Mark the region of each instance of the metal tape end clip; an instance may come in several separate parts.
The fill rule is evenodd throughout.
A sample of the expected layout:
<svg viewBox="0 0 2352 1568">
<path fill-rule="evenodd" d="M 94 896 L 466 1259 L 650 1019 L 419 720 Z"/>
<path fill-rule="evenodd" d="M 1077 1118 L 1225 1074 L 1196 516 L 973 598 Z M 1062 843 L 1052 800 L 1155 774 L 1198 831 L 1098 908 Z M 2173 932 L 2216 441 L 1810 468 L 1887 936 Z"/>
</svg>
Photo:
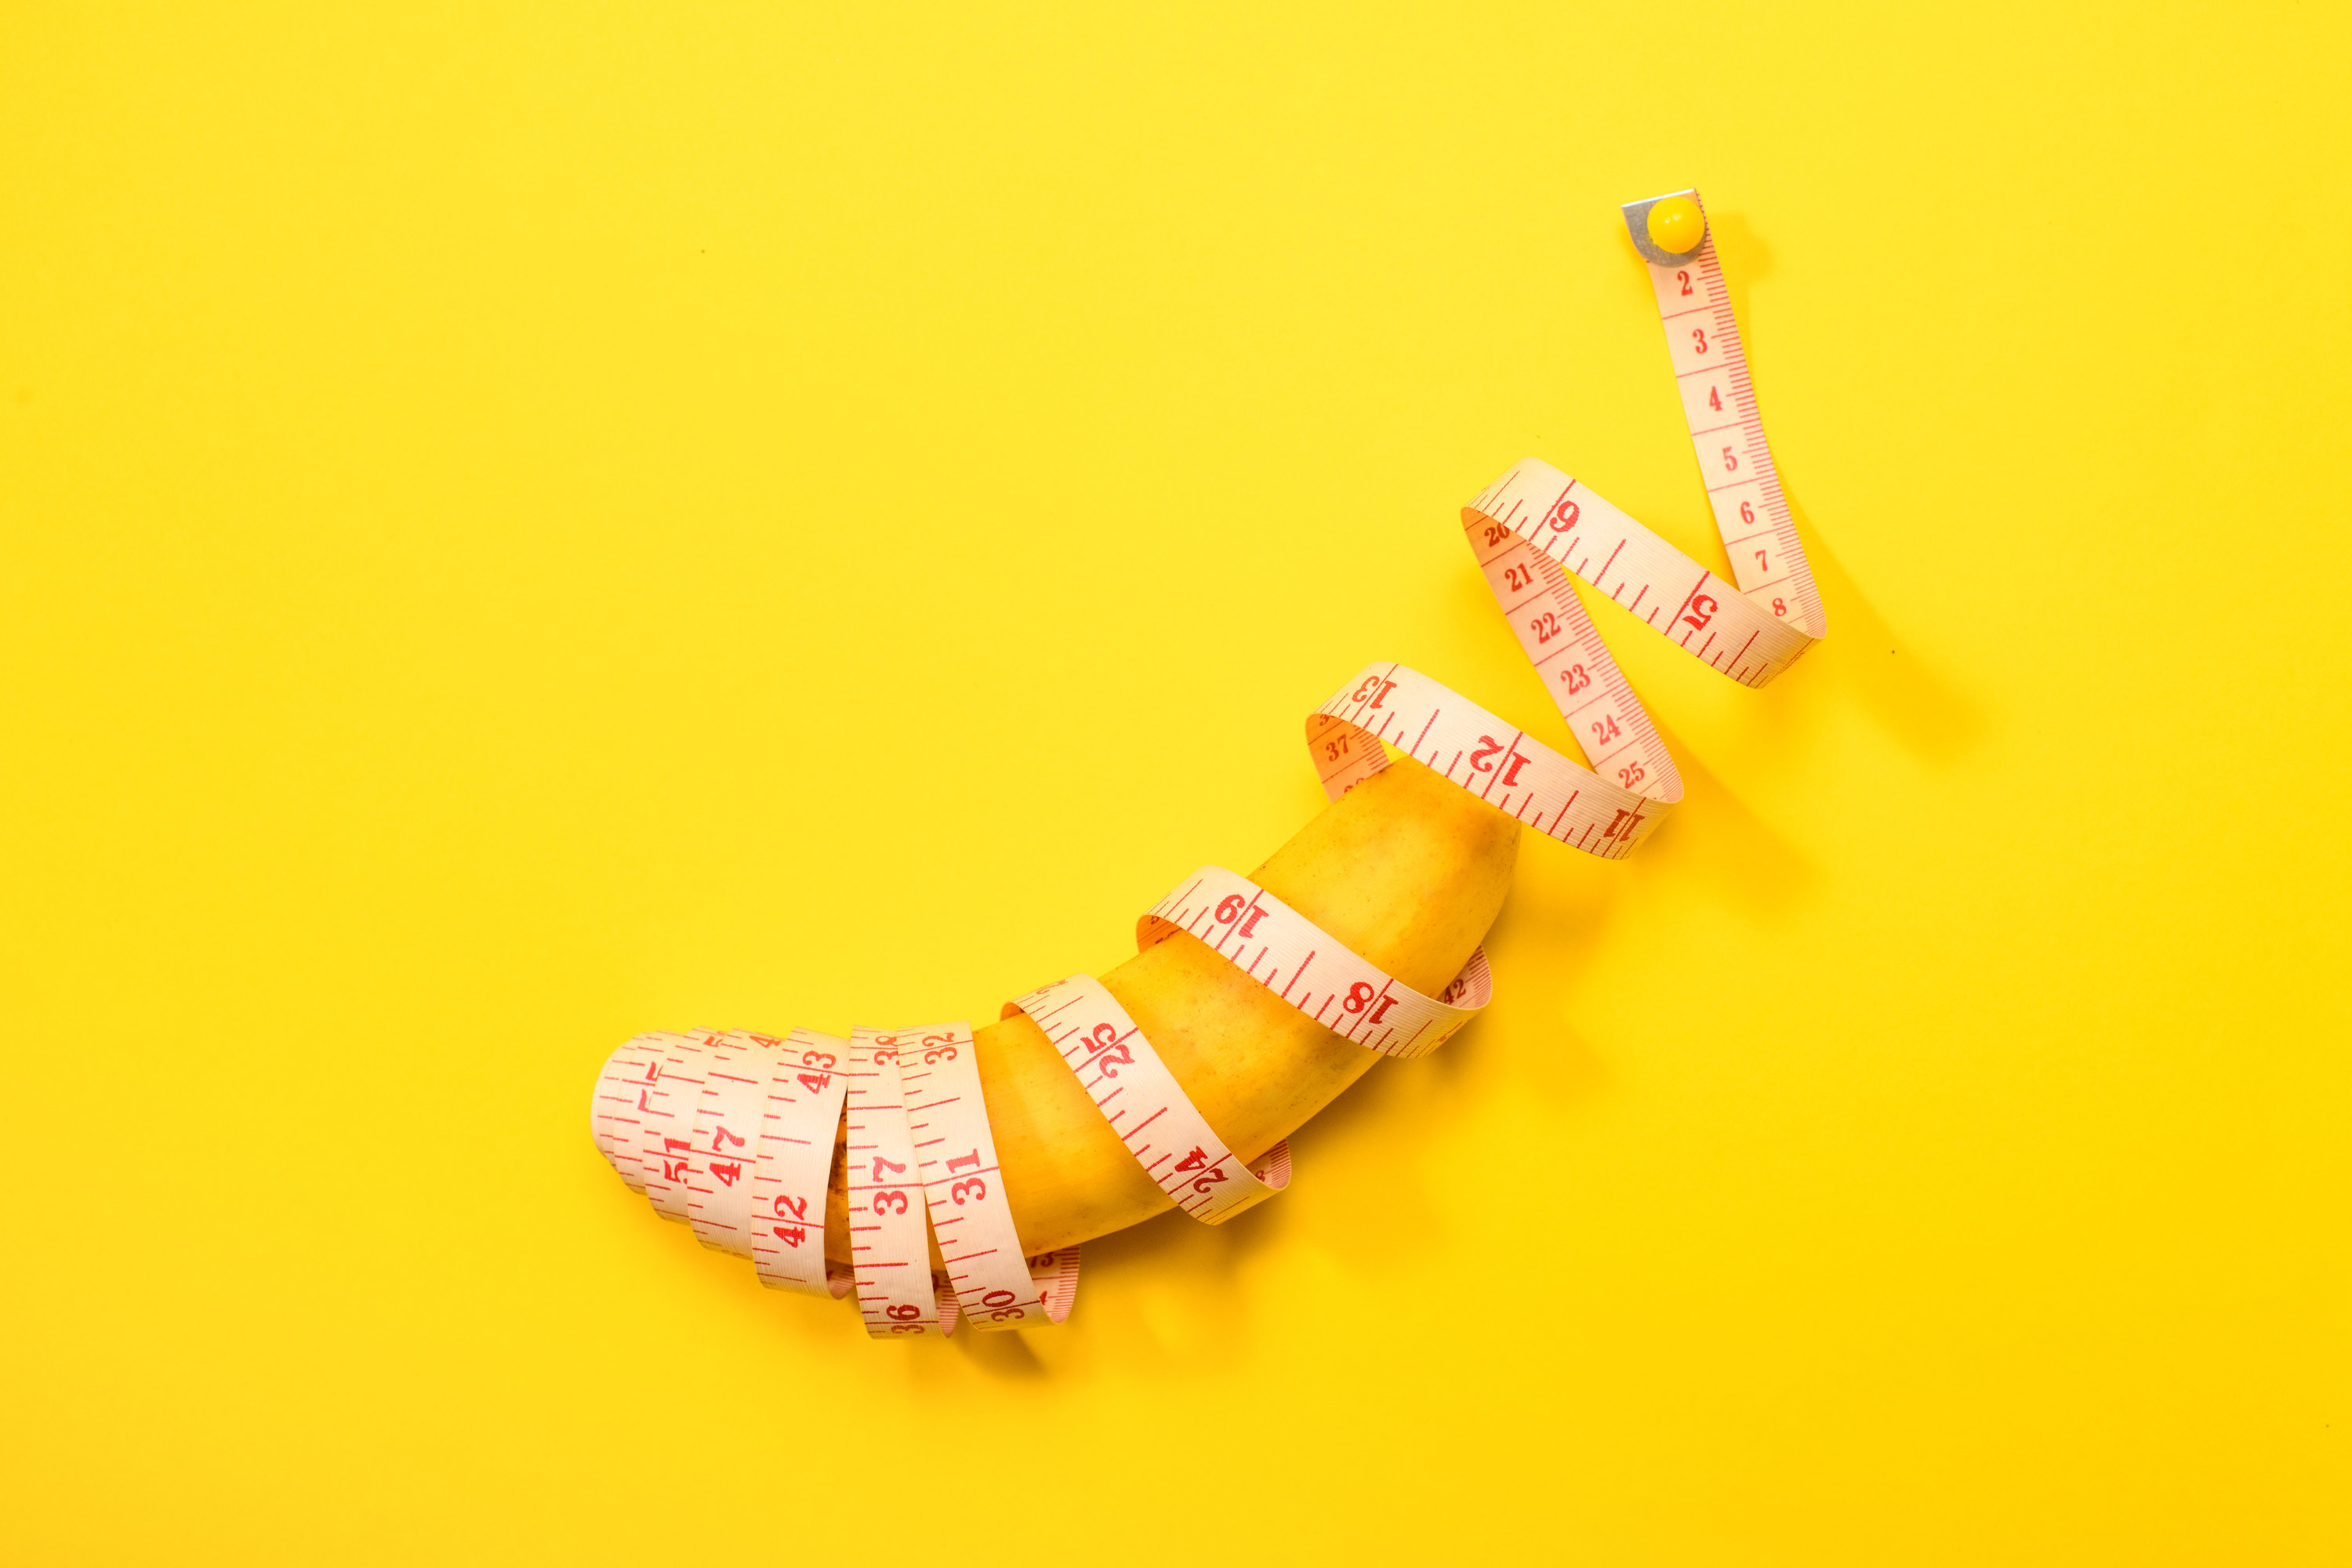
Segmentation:
<svg viewBox="0 0 2352 1568">
<path fill-rule="evenodd" d="M 1654 265 L 1672 268 L 1687 264 L 1696 257 L 1707 238 L 1707 225 L 1697 192 L 1693 188 L 1624 204 L 1622 209 L 1633 243 L 1645 259 Z M 1681 251 L 1667 249 L 1654 233 L 1651 220 L 1652 208 L 1668 203 L 1685 203 L 1697 213 L 1696 230 Z M 1661 218 L 1674 220 L 1663 225 L 1670 229 L 1689 226 L 1689 215 L 1672 207 Z"/>
</svg>

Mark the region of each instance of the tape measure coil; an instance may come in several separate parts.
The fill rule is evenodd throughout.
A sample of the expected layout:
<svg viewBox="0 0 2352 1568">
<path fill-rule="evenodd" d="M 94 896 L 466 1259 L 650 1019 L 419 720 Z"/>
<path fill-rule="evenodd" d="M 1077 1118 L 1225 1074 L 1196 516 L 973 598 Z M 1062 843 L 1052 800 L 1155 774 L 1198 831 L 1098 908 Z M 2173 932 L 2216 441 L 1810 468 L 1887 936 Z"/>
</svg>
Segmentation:
<svg viewBox="0 0 2352 1568">
<path fill-rule="evenodd" d="M 1728 583 L 1563 472 L 1532 457 L 1513 467 L 1462 510 L 1462 526 L 1480 571 L 1586 761 L 1580 764 L 1433 680 L 1398 664 L 1370 664 L 1306 721 L 1306 741 L 1329 799 L 1389 766 L 1391 747 L 1545 835 L 1601 858 L 1620 858 L 1652 834 L 1684 792 L 1672 755 L 1586 613 L 1574 576 L 1727 678 L 1760 688 L 1824 636 L 1826 617 L 1758 416 L 1744 349 L 1698 193 L 1685 191 L 1625 205 L 1627 229 L 1647 262 L 1690 435 L 1735 579 Z M 869 1332 L 886 1338 L 1064 1321 L 1076 1290 L 1077 1248 L 1024 1259 L 1005 1197 L 968 1025 L 769 1037 L 737 1031 L 640 1035 L 605 1062 L 592 1097 L 592 1135 L 617 1173 L 665 1215 L 689 1223 L 704 1245 L 752 1257 L 763 1284 L 837 1296 L 855 1285 Z M 1482 948 L 1438 998 L 1403 985 L 1238 873 L 1207 866 L 1138 921 L 1139 948 L 1186 931 L 1309 1016 L 1368 1048 L 1405 1058 L 1433 1049 L 1486 1005 L 1493 985 Z M 1115 996 L 1095 977 L 1077 973 L 1004 1005 L 1036 1022 L 1144 1171 L 1192 1217 L 1219 1224 L 1282 1189 L 1290 1177 L 1285 1142 L 1247 1166 L 1223 1143 Z M 846 1274 L 824 1262 L 824 1210 L 835 1120 L 845 1110 L 852 1264 Z M 1699 238 L 1688 253 L 1665 252 L 1659 240 L 1689 229 L 1687 211 L 1650 226 L 1650 209 L 1668 201 L 1697 209 Z M 929 1269 L 932 1238 L 939 1239 L 944 1284 Z"/>
</svg>

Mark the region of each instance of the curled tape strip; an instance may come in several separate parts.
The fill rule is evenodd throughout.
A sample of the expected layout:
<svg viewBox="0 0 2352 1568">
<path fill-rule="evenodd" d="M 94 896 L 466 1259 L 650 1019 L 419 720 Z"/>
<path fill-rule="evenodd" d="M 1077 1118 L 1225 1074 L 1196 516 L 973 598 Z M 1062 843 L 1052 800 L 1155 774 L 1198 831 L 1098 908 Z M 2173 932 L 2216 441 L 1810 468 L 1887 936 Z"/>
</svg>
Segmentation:
<svg viewBox="0 0 2352 1568">
<path fill-rule="evenodd" d="M 1334 800 L 1403 752 L 1529 826 L 1596 857 L 1622 858 L 1655 830 L 1684 788 L 1662 738 L 1592 625 L 1572 576 L 1730 679 L 1760 688 L 1823 637 L 1827 621 L 1760 426 L 1742 343 L 1703 210 L 1692 190 L 1625 205 L 1624 218 L 1648 265 L 1688 426 L 1735 581 L 1726 581 L 1560 470 L 1531 457 L 1516 465 L 1461 510 L 1465 537 L 1496 601 L 1585 758 L 1580 764 L 1429 678 L 1397 664 L 1370 664 L 1306 720 L 1306 738 L 1327 794 Z M 833 1036 L 797 1029 L 782 1038 L 738 1031 L 641 1034 L 611 1054 L 592 1096 L 592 1134 L 614 1170 L 667 1216 L 689 1222 L 706 1246 L 750 1255 L 767 1285 L 840 1296 L 851 1282 L 824 1259 L 824 1204 L 837 1124 L 842 1126 L 852 1273 L 868 1332 L 887 1338 L 1063 1321 L 1076 1290 L 1077 1248 L 1024 1259 L 989 1122 L 968 1024 Z M 1406 986 L 1236 872 L 1205 867 L 1139 920 L 1139 948 L 1186 931 L 1318 1023 L 1370 1049 L 1404 1058 L 1433 1049 L 1487 1004 L 1493 985 L 1482 949 L 1437 998 Z M 1216 1224 L 1264 1200 L 1290 1179 L 1286 1143 L 1248 1166 L 1217 1136 L 1109 988 L 1078 973 L 1006 1004 L 1039 1026 L 1145 1172 L 1192 1217 Z M 1686 234 L 1696 212 L 1699 242 L 1684 255 L 1664 250 L 1660 237 Z M 1650 209 L 1664 201 L 1676 216 L 1648 232 Z"/>
<path fill-rule="evenodd" d="M 1008 1203 L 989 1124 L 969 1024 L 958 1022 L 944 1040 L 926 1034 L 919 1049 L 901 1043 L 899 1059 L 908 1129 L 921 1172 L 932 1229 L 950 1285 L 964 1316 L 975 1330 L 1009 1329 L 1044 1320 L 1057 1323 L 1066 1317 L 1076 1286 L 1075 1248 L 1067 1268 L 1034 1268 L 1024 1258 Z"/>
<path fill-rule="evenodd" d="M 959 1309 L 953 1292 L 935 1286 L 930 1269 L 927 1194 L 915 1156 L 900 1065 L 900 1050 L 950 1043 L 960 1037 L 954 1025 L 885 1032 L 858 1027 L 851 1035 L 845 1151 L 852 1265 L 859 1306 L 869 1333 L 880 1337 L 953 1331 Z"/>
<path fill-rule="evenodd" d="M 699 1035 L 660 1035 L 639 1087 L 635 1152 L 648 1200 L 663 1216 L 682 1221 L 688 1219 L 687 1184 L 693 1161 L 692 1128 L 703 1085 L 701 1071 L 702 1042 Z"/>
<path fill-rule="evenodd" d="M 614 1052 L 601 1069 L 592 1100 L 591 1131 L 598 1149 L 632 1190 L 641 1194 L 646 1190 L 636 1152 L 639 1090 L 657 1050 L 658 1035 L 642 1035 L 630 1039 Z"/>
<path fill-rule="evenodd" d="M 702 1087 L 689 1136 L 690 1147 L 685 1182 L 688 1221 L 698 1240 L 711 1249 L 751 1257 L 753 1143 L 760 1121 L 776 1041 L 740 1031 L 707 1036 L 702 1042 Z"/>
<path fill-rule="evenodd" d="M 1686 258 L 1663 253 L 1643 232 L 1646 215 L 1659 202 L 1685 199 L 1704 211 L 1695 190 L 1626 205 L 1623 215 L 1647 265 L 1694 449 L 1738 585 L 1734 586 L 1566 474 L 1536 458 L 1524 458 L 1462 510 L 1464 531 L 1496 600 L 1591 765 L 1591 785 L 1641 798 L 1611 800 L 1611 809 L 1646 815 L 1576 847 L 1618 856 L 1651 831 L 1684 791 L 1672 758 L 1567 579 L 1573 574 L 1713 669 L 1752 688 L 1775 679 L 1826 634 L 1827 620 L 1761 425 L 1742 342 L 1710 230 Z"/>
<path fill-rule="evenodd" d="M 1003 1006 L 1003 1017 L 1024 1012 L 1045 1034 L 1139 1165 L 1185 1213 L 1204 1223 L 1219 1224 L 1286 1187 L 1291 1175 L 1287 1142 L 1278 1142 L 1252 1167 L 1234 1155 L 1208 1124 L 1124 1007 L 1098 980 L 1082 973 L 1041 987 Z"/>
<path fill-rule="evenodd" d="M 841 1068 L 850 1051 L 849 1040 L 797 1028 L 774 1045 L 768 1063 L 749 1206 L 752 1218 L 751 1254 L 760 1280 L 773 1288 L 838 1297 L 847 1292 L 849 1279 L 827 1272 L 824 1235 L 828 1177 L 848 1079 Z"/>
<path fill-rule="evenodd" d="M 1370 1049 L 1402 1059 L 1427 1053 L 1468 1022 L 1491 996 L 1491 980 L 1483 950 L 1477 950 L 1441 999 L 1433 999 L 1391 977 L 1240 874 L 1213 866 L 1202 868 L 1138 921 L 1138 948 L 1148 948 L 1179 930 L 1186 931 L 1318 1023 Z"/>
</svg>

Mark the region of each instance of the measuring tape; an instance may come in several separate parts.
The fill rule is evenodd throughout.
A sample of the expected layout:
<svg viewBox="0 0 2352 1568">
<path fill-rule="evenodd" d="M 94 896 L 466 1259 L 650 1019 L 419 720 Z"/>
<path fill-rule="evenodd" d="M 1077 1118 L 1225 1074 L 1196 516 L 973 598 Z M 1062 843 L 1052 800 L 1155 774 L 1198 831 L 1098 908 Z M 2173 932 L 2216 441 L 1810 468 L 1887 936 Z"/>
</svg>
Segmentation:
<svg viewBox="0 0 2352 1568">
<path fill-rule="evenodd" d="M 1463 508 L 1461 522 L 1479 568 L 1585 759 L 1580 764 L 1429 678 L 1397 664 L 1370 664 L 1305 721 L 1307 747 L 1330 800 L 1406 754 L 1528 826 L 1596 857 L 1621 858 L 1654 831 L 1684 790 L 1673 760 L 1570 583 L 1575 576 L 1719 673 L 1755 688 L 1777 677 L 1826 633 L 1826 619 L 1765 439 L 1728 293 L 1696 190 L 1626 205 L 1623 217 L 1651 275 L 1689 431 L 1734 575 L 1728 583 L 1560 470 L 1528 457 Z M 615 1050 L 599 1073 L 590 1119 L 597 1146 L 626 1183 L 710 1247 L 751 1257 L 764 1285 L 836 1298 L 854 1290 L 870 1335 L 904 1338 L 1062 1322 L 1075 1298 L 1079 1249 L 1024 1257 L 1005 1190 L 969 1023 L 772 1037 L 739 1030 L 642 1034 Z M 1365 1048 L 1404 1059 L 1433 1050 L 1478 1014 L 1493 993 L 1483 948 L 1434 998 L 1400 982 L 1240 874 L 1212 865 L 1192 875 L 1138 921 L 1139 950 L 1186 931 L 1305 1015 Z M 1247 1164 L 1219 1138 L 1116 996 L 1095 976 L 1076 973 L 1004 1005 L 1035 1023 L 1142 1170 L 1192 1218 L 1220 1224 L 1282 1190 L 1291 1176 L 1286 1142 Z M 837 1142 L 847 1216 L 848 1268 L 827 1261 L 825 1210 Z"/>
<path fill-rule="evenodd" d="M 1002 1017 L 1025 1012 L 1055 1046 L 1134 1158 L 1181 1209 L 1202 1223 L 1219 1224 L 1286 1187 L 1291 1175 L 1286 1141 L 1278 1142 L 1254 1166 L 1244 1163 L 1229 1150 L 1187 1097 L 1142 1032 L 1108 988 L 1091 975 L 1078 974 L 1040 988 L 1003 1006 Z"/>
</svg>

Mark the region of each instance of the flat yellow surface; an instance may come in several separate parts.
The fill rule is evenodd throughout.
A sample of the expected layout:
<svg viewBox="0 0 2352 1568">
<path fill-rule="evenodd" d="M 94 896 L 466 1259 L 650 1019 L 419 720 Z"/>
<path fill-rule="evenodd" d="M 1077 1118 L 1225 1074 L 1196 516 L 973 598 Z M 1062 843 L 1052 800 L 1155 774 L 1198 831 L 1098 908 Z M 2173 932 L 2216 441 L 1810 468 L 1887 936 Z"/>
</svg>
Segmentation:
<svg viewBox="0 0 2352 1568">
<path fill-rule="evenodd" d="M 2344 1562 L 2349 1552 L 2347 853 L 2347 32 L 2341 8 L 1625 6 L 950 8 L 468 5 L 6 7 L 0 68 L 0 981 L 13 1192 L 0 1224 L 0 1554 L 13 1563 L 388 1562 L 2002 1563 Z M 589 1143 L 587 1090 L 606 1050 L 645 1027 L 992 1017 L 1003 997 L 1126 952 L 1134 915 L 1200 861 L 1252 866 L 1318 806 L 1299 719 L 1364 660 L 1397 658 L 1559 737 L 1459 539 L 1458 504 L 1531 451 L 1716 560 L 1654 310 L 1615 204 L 1696 183 L 1709 198 L 1769 425 L 1833 617 L 1830 642 L 1760 695 L 1717 679 L 1612 610 L 1601 619 L 1694 781 L 1683 813 L 1628 865 L 1533 842 L 1492 943 L 1499 1000 L 1437 1058 L 1387 1066 L 1299 1137 L 1291 1194 L 1223 1231 L 1170 1217 L 1091 1248 L 1073 1322 L 1021 1338 L 875 1346 L 845 1307 L 772 1295 L 628 1194 Z"/>
</svg>

